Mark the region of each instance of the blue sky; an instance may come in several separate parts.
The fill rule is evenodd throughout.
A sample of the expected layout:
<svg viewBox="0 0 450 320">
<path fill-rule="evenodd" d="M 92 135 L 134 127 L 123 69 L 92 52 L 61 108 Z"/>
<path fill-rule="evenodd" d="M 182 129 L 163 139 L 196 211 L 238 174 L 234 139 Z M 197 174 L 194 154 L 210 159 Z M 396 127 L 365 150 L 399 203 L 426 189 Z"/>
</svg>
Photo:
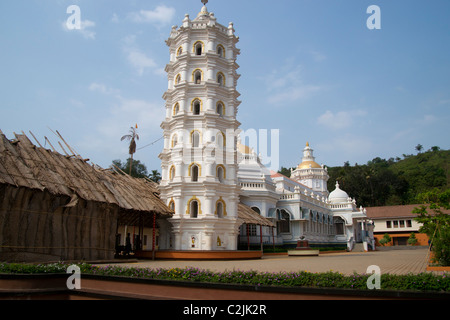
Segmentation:
<svg viewBox="0 0 450 320">
<path fill-rule="evenodd" d="M 302 150 L 308 140 L 315 152 L 317 162 L 333 167 L 346 162 L 363 164 L 377 156 L 388 158 L 414 153 L 416 144 L 422 144 L 426 150 L 433 146 L 450 149 L 450 135 L 450 1 L 358 0 L 245 0 L 209 1 L 208 10 L 215 13 L 219 23 L 226 25 L 232 21 L 240 40 L 239 72 L 242 76 L 238 84 L 242 102 L 238 116 L 243 129 L 280 129 L 280 165 L 290 167 L 301 162 Z M 172 25 L 179 25 L 187 12 L 194 19 L 202 6 L 200 0 L 172 0 L 164 1 L 142 0 L 1 0 L 0 5 L 0 115 L 0 129 L 11 139 L 15 133 L 32 131 L 43 144 L 45 135 L 52 141 L 58 141 L 51 130 L 58 130 L 78 153 L 103 167 L 108 167 L 115 158 L 125 160 L 128 156 L 127 143 L 119 141 L 132 125 L 139 124 L 140 148 L 162 137 L 160 124 L 165 114 L 162 96 L 167 87 L 167 77 L 163 69 L 170 59 L 166 42 Z M 162 141 L 136 152 L 135 158 L 146 164 L 149 170 L 161 168 L 158 156 L 163 146 Z M 66 11 L 71 4 L 81 8 L 82 30 L 69 30 L 64 26 L 70 15 Z M 369 30 L 365 23 L 370 16 L 366 11 L 371 4 L 381 8 L 381 30 Z"/>
</svg>

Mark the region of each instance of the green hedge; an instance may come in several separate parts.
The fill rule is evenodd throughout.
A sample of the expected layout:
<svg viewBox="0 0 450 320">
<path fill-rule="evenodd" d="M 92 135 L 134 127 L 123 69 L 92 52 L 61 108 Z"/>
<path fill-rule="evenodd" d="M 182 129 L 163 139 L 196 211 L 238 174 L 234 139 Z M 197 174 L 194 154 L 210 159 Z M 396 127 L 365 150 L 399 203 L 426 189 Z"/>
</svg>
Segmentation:
<svg viewBox="0 0 450 320">
<path fill-rule="evenodd" d="M 337 272 L 313 273 L 304 271 L 294 272 L 281 272 L 275 273 L 251 271 L 241 271 L 237 270 L 221 272 L 216 272 L 194 268 L 173 268 L 169 269 L 133 268 L 118 266 L 95 266 L 88 264 L 78 264 L 83 274 L 127 277 L 136 278 L 217 283 L 240 284 L 263 286 L 277 286 L 300 287 L 327 288 L 367 289 L 367 281 L 370 275 L 364 274 L 343 275 Z M 421 273 L 404 275 L 381 274 L 381 289 L 388 290 L 442 291 L 450 293 L 450 275 L 446 274 Z M 42 265 L 12 264 L 0 263 L 0 273 L 19 274 L 65 273 L 69 265 L 61 263 Z"/>
</svg>

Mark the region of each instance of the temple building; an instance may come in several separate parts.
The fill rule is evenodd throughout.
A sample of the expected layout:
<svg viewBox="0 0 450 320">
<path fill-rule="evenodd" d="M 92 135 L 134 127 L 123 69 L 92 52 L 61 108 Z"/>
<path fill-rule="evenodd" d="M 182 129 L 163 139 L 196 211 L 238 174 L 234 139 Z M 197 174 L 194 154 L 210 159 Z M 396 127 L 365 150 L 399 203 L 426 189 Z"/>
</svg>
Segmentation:
<svg viewBox="0 0 450 320">
<path fill-rule="evenodd" d="M 173 240 L 171 248 L 178 250 L 237 250 L 238 225 L 238 209 L 240 189 L 237 178 L 237 153 L 235 149 L 235 134 L 240 124 L 236 118 L 239 104 L 239 94 L 236 88 L 239 77 L 236 59 L 240 52 L 236 47 L 238 41 L 232 22 L 226 27 L 218 23 L 213 13 L 209 13 L 205 4 L 197 16 L 193 21 L 186 15 L 180 28 L 173 27 L 169 38 L 166 42 L 170 49 L 170 61 L 166 68 L 168 76 L 168 89 L 163 97 L 166 102 L 166 117 L 161 126 L 164 131 L 164 149 L 160 155 L 162 163 L 162 180 L 160 185 L 161 197 L 176 214 L 171 218 Z"/>
<path fill-rule="evenodd" d="M 238 108 L 241 103 L 236 86 L 239 78 L 237 58 L 241 51 L 236 47 L 238 40 L 232 22 L 227 26 L 218 23 L 214 13 L 208 12 L 205 0 L 204 5 L 194 20 L 187 13 L 181 26 L 173 26 L 167 42 L 170 53 L 170 60 L 165 69 L 168 76 L 168 89 L 163 96 L 165 103 L 165 119 L 161 125 L 164 133 L 164 148 L 160 155 L 162 170 L 162 180 L 159 187 L 161 198 L 175 214 L 167 221 L 172 227 L 166 226 L 162 248 L 173 250 L 237 250 L 241 244 L 259 243 L 288 246 L 295 245 L 298 239 L 303 235 L 315 246 L 344 246 L 351 250 L 358 246 L 365 251 L 373 247 L 373 234 L 364 209 L 356 207 L 356 201 L 349 197 L 336 183 L 336 190 L 330 193 L 327 189 L 328 174 L 325 166 L 316 163 L 312 148 L 307 144 L 303 152 L 303 160 L 292 173 L 290 178 L 271 171 L 262 164 L 260 157 L 253 149 L 241 143 L 239 136 Z M 252 224 L 243 224 L 239 216 L 239 208 L 243 205 L 251 207 L 255 214 L 272 222 L 259 228 Z"/>
<path fill-rule="evenodd" d="M 275 172 L 271 172 L 261 164 L 260 158 L 249 147 L 239 146 L 240 159 L 238 177 L 242 189 L 241 196 L 241 201 L 263 216 L 273 221 L 277 225 L 275 240 L 277 245 L 294 246 L 299 238 L 303 236 L 314 246 L 325 247 L 345 247 L 350 251 L 354 249 L 364 251 L 374 249 L 373 224 L 367 217 L 365 209 L 356 207 L 356 200 L 352 198 L 336 184 L 336 189 L 329 194 L 327 188 L 328 175 L 326 166 L 316 164 L 312 149 L 308 142 L 303 152 L 303 160 L 292 173 L 290 178 Z M 271 229 L 265 228 L 262 235 L 266 244 L 271 244 Z M 259 230 L 255 228 L 252 234 L 255 243 L 260 237 Z M 246 231 L 241 227 L 241 237 Z"/>
</svg>

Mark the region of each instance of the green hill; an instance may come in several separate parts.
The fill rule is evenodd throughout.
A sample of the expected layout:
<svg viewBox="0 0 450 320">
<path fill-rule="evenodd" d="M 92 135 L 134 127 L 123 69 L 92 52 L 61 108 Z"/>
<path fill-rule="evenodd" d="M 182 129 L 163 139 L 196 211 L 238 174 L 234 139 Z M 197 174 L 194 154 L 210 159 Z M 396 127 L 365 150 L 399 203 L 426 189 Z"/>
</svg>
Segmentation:
<svg viewBox="0 0 450 320">
<path fill-rule="evenodd" d="M 331 191 L 335 189 L 335 181 L 339 181 L 341 188 L 347 192 L 350 196 L 356 198 L 358 204 L 366 207 L 390 205 L 415 204 L 416 196 L 420 193 L 434 189 L 443 190 L 450 188 L 450 176 L 449 172 L 450 156 L 450 150 L 439 150 L 438 146 L 433 148 L 425 152 L 414 155 L 403 155 L 403 159 L 398 158 L 382 159 L 378 157 L 364 165 L 358 165 L 352 166 L 347 162 L 341 167 L 330 167 L 328 170 L 330 177 L 327 188 Z"/>
</svg>

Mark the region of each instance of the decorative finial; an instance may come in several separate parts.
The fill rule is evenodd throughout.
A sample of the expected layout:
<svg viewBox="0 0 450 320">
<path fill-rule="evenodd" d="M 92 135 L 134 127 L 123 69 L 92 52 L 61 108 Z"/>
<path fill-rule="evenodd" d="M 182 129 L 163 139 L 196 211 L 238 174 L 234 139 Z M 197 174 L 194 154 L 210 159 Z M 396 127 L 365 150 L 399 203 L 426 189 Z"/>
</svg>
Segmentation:
<svg viewBox="0 0 450 320">
<path fill-rule="evenodd" d="M 208 0 L 201 0 L 201 1 L 205 6 L 208 2 Z"/>
<path fill-rule="evenodd" d="M 308 141 L 306 144 L 306 147 L 309 147 L 310 146 Z"/>
</svg>

